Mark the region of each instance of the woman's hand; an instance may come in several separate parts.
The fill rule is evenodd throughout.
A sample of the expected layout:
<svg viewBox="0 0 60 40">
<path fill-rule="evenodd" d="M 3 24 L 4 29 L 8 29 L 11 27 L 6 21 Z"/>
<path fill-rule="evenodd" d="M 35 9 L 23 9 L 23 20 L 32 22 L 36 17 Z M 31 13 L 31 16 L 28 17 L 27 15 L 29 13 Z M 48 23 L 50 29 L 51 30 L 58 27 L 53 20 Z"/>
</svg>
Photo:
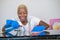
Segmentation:
<svg viewBox="0 0 60 40">
<path fill-rule="evenodd" d="M 31 32 L 31 36 L 35 36 L 41 33 L 39 32 Z"/>
</svg>

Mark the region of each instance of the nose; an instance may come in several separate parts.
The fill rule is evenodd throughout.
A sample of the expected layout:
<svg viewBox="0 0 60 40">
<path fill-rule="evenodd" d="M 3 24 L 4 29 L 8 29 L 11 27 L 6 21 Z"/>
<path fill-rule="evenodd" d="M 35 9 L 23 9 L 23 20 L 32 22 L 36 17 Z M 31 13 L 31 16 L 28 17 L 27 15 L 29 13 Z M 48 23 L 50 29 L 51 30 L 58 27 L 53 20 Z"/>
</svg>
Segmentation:
<svg viewBox="0 0 60 40">
<path fill-rule="evenodd" d="M 24 15 L 24 13 L 21 13 L 17 15 L 23 17 Z"/>
<path fill-rule="evenodd" d="M 24 16 L 24 13 L 21 13 L 21 16 Z"/>
</svg>

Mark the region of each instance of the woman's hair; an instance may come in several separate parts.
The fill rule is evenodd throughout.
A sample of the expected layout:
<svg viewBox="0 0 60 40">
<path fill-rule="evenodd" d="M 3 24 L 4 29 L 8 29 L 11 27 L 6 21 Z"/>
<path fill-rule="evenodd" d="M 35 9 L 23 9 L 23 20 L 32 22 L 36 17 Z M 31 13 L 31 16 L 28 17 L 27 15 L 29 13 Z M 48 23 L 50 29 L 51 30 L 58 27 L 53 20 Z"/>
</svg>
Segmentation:
<svg viewBox="0 0 60 40">
<path fill-rule="evenodd" d="M 20 4 L 17 9 L 17 12 L 21 9 L 23 8 L 24 9 L 27 11 L 27 9 L 26 5 L 22 4 Z"/>
</svg>

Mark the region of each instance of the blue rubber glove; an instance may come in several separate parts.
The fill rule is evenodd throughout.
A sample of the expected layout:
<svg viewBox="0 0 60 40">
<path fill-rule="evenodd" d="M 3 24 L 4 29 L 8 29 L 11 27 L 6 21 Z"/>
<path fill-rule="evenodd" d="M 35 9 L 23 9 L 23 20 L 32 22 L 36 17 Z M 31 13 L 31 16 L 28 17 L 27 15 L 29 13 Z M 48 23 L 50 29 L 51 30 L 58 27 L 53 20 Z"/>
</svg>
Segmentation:
<svg viewBox="0 0 60 40">
<path fill-rule="evenodd" d="M 19 28 L 19 23 L 17 21 L 13 20 L 6 20 L 5 31 L 6 35 L 11 36 L 12 36 L 12 34 L 8 32 L 12 32 L 11 31 Z M 13 36 L 14 36 L 14 35 L 13 34 Z"/>
<path fill-rule="evenodd" d="M 47 34 L 46 33 L 41 31 L 45 30 L 46 27 L 42 25 L 40 26 L 35 26 L 32 31 L 33 32 L 37 32 L 41 33 L 36 35 L 36 36 L 43 35 Z"/>
</svg>

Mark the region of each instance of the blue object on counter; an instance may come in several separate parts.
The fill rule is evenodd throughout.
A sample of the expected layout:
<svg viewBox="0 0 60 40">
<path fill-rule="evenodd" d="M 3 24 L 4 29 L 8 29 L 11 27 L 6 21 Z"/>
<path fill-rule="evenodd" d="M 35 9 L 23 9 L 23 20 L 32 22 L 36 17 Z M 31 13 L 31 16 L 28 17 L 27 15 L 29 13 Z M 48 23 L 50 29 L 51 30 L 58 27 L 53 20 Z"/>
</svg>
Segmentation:
<svg viewBox="0 0 60 40">
<path fill-rule="evenodd" d="M 45 33 L 44 31 L 39 34 L 40 35 L 46 35 L 46 31 Z"/>
<path fill-rule="evenodd" d="M 46 27 L 42 25 L 40 26 L 35 26 L 32 31 L 33 32 L 39 32 L 43 30 L 45 30 Z"/>
<path fill-rule="evenodd" d="M 17 27 L 18 29 L 19 23 L 17 21 L 13 20 L 6 20 L 6 27 L 7 29 L 9 25 L 10 26 L 16 29 Z"/>
<path fill-rule="evenodd" d="M 10 32 L 14 30 L 19 28 L 19 23 L 17 21 L 13 20 L 6 20 L 6 24 L 4 28 L 5 28 L 5 32 L 8 37 L 11 36 L 16 36 L 10 33 Z"/>
<path fill-rule="evenodd" d="M 33 32 L 37 32 L 41 33 L 36 36 L 42 35 L 45 35 L 46 33 L 42 30 L 45 30 L 46 27 L 43 25 L 39 26 L 35 26 L 32 31 Z"/>
</svg>

